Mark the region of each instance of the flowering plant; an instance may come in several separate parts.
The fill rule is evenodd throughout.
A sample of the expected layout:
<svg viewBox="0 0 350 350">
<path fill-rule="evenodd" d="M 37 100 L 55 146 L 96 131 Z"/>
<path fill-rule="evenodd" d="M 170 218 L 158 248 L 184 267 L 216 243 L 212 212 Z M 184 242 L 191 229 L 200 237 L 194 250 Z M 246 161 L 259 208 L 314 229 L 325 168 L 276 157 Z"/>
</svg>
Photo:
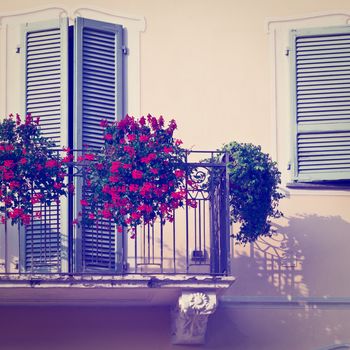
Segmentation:
<svg viewBox="0 0 350 350">
<path fill-rule="evenodd" d="M 150 115 L 137 119 L 127 116 L 120 121 L 111 124 L 102 120 L 101 125 L 104 129 L 104 145 L 98 153 L 86 153 L 82 159 L 87 163 L 86 170 L 87 177 L 86 184 L 87 188 L 81 201 L 83 208 L 83 221 L 92 224 L 95 220 L 103 218 L 113 220 L 121 231 L 123 227 L 134 227 L 139 224 L 153 222 L 158 216 L 164 221 L 173 221 L 173 210 L 183 205 L 186 197 L 186 193 L 184 184 L 185 174 L 184 162 L 186 151 L 180 147 L 183 141 L 173 138 L 173 133 L 177 126 L 173 119 L 166 127 L 163 117 L 156 118 Z"/>
<path fill-rule="evenodd" d="M 59 196 L 65 194 L 66 185 L 63 180 L 66 174 L 62 166 L 62 161 L 57 152 L 53 150 L 54 144 L 40 134 L 39 121 L 39 117 L 35 120 L 28 114 L 23 122 L 18 114 L 15 116 L 11 115 L 0 123 L 0 213 L 1 221 L 4 222 L 7 218 L 11 218 L 12 224 L 16 223 L 29 224 L 31 216 L 33 213 L 33 206 L 37 203 L 43 203 L 50 205 L 52 201 L 58 201 Z M 35 216 L 40 217 L 41 213 L 37 211 Z"/>
</svg>

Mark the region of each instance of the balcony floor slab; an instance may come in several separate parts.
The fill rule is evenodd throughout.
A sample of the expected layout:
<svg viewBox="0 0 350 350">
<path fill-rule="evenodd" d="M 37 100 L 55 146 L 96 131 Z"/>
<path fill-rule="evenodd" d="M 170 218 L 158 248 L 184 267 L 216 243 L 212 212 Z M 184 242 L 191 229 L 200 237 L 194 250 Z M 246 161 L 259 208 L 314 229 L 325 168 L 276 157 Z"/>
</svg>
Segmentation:
<svg viewBox="0 0 350 350">
<path fill-rule="evenodd" d="M 81 275 L 59 274 L 0 274 L 0 305 L 87 305 L 114 305 L 118 306 L 147 305 L 172 305 L 183 291 L 210 291 L 220 295 L 234 282 L 235 278 L 231 276 L 189 275 L 168 275 L 164 274 L 144 275 L 140 274 L 110 275 L 85 274 Z"/>
</svg>

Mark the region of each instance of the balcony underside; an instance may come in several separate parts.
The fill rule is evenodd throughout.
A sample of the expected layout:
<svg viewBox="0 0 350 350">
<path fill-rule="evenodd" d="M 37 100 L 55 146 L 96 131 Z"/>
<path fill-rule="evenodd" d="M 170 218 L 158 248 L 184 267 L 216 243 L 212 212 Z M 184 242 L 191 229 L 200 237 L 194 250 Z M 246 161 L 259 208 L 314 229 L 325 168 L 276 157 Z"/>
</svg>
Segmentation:
<svg viewBox="0 0 350 350">
<path fill-rule="evenodd" d="M 147 275 L 137 274 L 115 275 L 87 275 L 51 274 L 2 274 L 0 278 L 0 305 L 114 305 L 118 306 L 155 305 L 173 305 L 183 290 L 193 291 L 202 290 L 214 292 L 219 295 L 223 292 L 234 282 L 235 278 L 231 276 L 189 275 L 167 275 L 163 274 Z"/>
</svg>

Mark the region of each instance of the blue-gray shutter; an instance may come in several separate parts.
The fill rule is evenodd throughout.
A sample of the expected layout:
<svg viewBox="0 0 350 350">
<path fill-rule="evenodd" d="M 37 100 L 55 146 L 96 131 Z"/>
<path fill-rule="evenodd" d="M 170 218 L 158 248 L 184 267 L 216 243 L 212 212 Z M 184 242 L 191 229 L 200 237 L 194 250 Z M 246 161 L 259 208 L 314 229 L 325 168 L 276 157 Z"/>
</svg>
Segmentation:
<svg viewBox="0 0 350 350">
<path fill-rule="evenodd" d="M 68 138 L 67 74 L 68 54 L 68 19 L 60 19 L 51 21 L 26 24 L 22 26 L 22 50 L 25 94 L 24 92 L 24 114 L 31 113 L 33 117 L 40 117 L 40 126 L 43 135 L 54 141 L 57 147 L 68 146 Z M 21 246 L 21 270 L 25 272 L 37 271 L 42 272 L 67 272 L 67 233 L 68 229 L 67 216 L 67 201 L 63 198 L 60 205 L 53 202 L 51 206 L 37 204 L 33 210 L 42 212 L 42 220 L 32 220 L 31 224 L 25 227 L 21 232 L 20 242 Z"/>
<path fill-rule="evenodd" d="M 301 181 L 314 181 L 350 179 L 350 26 L 342 27 L 298 30 L 292 30 L 291 56 L 292 74 L 291 84 L 292 96 L 293 133 L 293 164 L 294 180 Z"/>
<path fill-rule="evenodd" d="M 74 147 L 79 149 L 87 147 L 97 149 L 103 145 L 103 130 L 100 125 L 101 120 L 114 121 L 123 117 L 123 28 L 119 25 L 82 18 L 77 18 L 75 24 L 75 80 Z M 107 221 L 101 221 L 98 226 L 88 227 L 83 226 L 81 230 L 77 230 L 78 241 L 82 243 L 77 250 L 82 252 L 78 258 L 78 265 L 83 271 L 92 270 L 114 271 L 119 268 L 120 252 L 121 247 L 120 236 L 116 234 L 114 225 Z M 77 183 L 77 199 L 79 200 L 85 190 L 82 183 Z M 82 210 L 77 200 L 76 205 L 77 212 Z"/>
</svg>

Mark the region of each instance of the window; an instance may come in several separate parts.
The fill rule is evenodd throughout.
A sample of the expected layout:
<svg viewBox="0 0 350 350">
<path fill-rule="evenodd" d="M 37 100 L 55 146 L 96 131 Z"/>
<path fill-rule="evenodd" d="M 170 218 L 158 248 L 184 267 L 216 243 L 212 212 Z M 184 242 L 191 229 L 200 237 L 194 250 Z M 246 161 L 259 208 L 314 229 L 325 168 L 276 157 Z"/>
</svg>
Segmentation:
<svg viewBox="0 0 350 350">
<path fill-rule="evenodd" d="M 0 30 L 0 105 L 1 116 L 17 112 L 23 115 L 27 112 L 40 116 L 43 133 L 55 140 L 58 147 L 67 146 L 80 147 L 84 144 L 98 147 L 99 119 L 106 118 L 111 120 L 126 113 L 140 115 L 140 32 L 145 31 L 145 19 L 142 17 L 94 7 L 43 7 L 2 14 Z M 62 197 L 60 205 L 43 208 L 46 212 L 40 225 L 18 231 L 18 227 L 8 227 L 8 245 L 12 252 L 12 256 L 8 271 L 16 273 L 19 269 L 23 272 L 58 272 L 99 270 L 108 272 L 117 270 L 121 266 L 118 251 L 120 244 L 112 230 L 99 231 L 98 243 L 92 239 L 92 231 L 77 229 L 69 233 L 68 216 L 79 211 L 79 203 L 70 203 Z M 76 187 L 81 190 L 79 182 Z M 73 239 L 75 243 L 73 252 Z"/>
<path fill-rule="evenodd" d="M 291 65 L 292 119 L 292 180 L 300 182 L 312 182 L 342 180 L 350 180 L 350 26 L 345 26 L 314 29 L 291 30 L 291 45 L 290 49 Z"/>
<path fill-rule="evenodd" d="M 25 104 L 25 114 L 31 113 L 33 117 L 40 117 L 42 133 L 53 140 L 58 147 L 67 146 L 77 149 L 84 147 L 99 147 L 102 143 L 102 130 L 99 124 L 102 119 L 112 121 L 123 116 L 124 108 L 123 66 L 125 49 L 123 43 L 123 29 L 121 25 L 77 17 L 73 25 L 69 26 L 67 18 L 27 24 L 22 26 L 22 58 L 24 70 Z M 68 233 L 68 218 L 72 209 L 68 204 L 67 199 L 62 199 L 60 204 L 55 204 L 38 208 L 44 214 L 43 218 L 26 227 L 23 237 L 22 271 L 45 271 L 56 272 L 68 269 L 64 264 L 68 255 L 72 253 L 67 242 L 72 233 Z M 116 256 L 118 248 L 113 227 L 109 226 L 106 228 L 77 230 L 76 237 L 81 243 L 76 253 L 76 268 L 79 270 L 96 268 L 113 271 L 116 267 Z M 77 199 L 81 198 L 82 184 L 77 181 Z M 80 211 L 78 199 L 75 204 L 75 214 Z"/>
<path fill-rule="evenodd" d="M 84 147 L 99 147 L 102 143 L 102 131 L 99 124 L 102 119 L 112 120 L 123 117 L 123 50 L 123 29 L 120 25 L 78 17 L 73 26 L 69 26 L 67 18 L 22 25 L 22 57 L 24 70 L 25 104 L 25 114 L 30 113 L 35 117 L 40 117 L 42 133 L 56 142 L 57 147 L 68 146 L 77 149 Z M 61 271 L 66 256 L 71 252 L 67 243 L 69 234 L 68 219 L 72 210 L 66 199 L 62 199 L 60 204 L 54 204 L 36 209 L 44 213 L 43 219 L 26 227 L 23 238 L 22 271 Z M 77 253 L 77 269 L 90 268 L 115 269 L 116 246 L 114 228 L 99 229 L 98 245 L 94 243 L 97 229 L 78 230 L 76 235 L 82 243 Z M 77 194 L 76 199 L 81 198 L 82 184 L 78 182 L 76 188 Z M 75 215 L 80 210 L 78 200 L 75 204 Z M 56 215 L 60 212 L 59 219 Z"/>
</svg>

